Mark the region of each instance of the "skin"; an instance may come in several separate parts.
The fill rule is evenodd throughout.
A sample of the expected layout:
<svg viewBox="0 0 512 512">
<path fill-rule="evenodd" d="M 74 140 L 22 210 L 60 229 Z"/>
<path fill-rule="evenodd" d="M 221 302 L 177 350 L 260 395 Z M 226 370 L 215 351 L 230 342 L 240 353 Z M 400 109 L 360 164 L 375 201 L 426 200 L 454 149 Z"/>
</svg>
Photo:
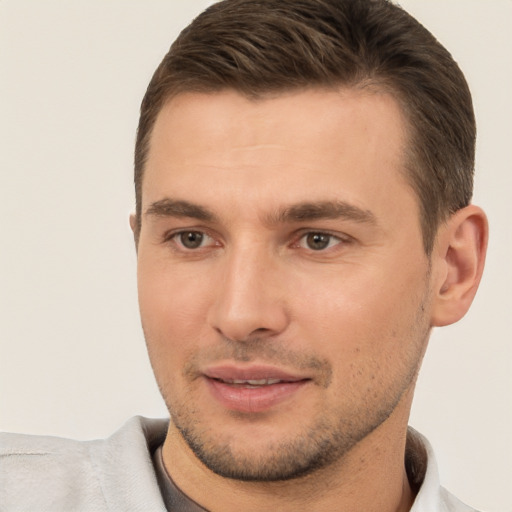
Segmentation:
<svg viewBox="0 0 512 512">
<path fill-rule="evenodd" d="M 457 214 L 440 228 L 433 255 L 428 258 L 423 249 L 417 197 L 405 180 L 403 155 L 407 142 L 406 123 L 395 100 L 389 94 L 352 90 L 329 91 L 309 90 L 253 101 L 231 91 L 209 94 L 180 94 L 165 105 L 154 126 L 143 185 L 141 230 L 138 235 L 138 277 L 141 317 L 153 369 L 172 418 L 164 448 L 164 464 L 177 485 L 190 497 L 209 510 L 321 510 L 382 511 L 409 510 L 413 500 L 403 466 L 407 422 L 416 378 L 432 326 L 455 322 L 469 307 L 481 274 L 487 229 L 484 213 L 472 205 Z M 205 374 L 218 366 L 250 371 L 258 365 L 295 376 L 302 384 L 268 407 L 236 410 L 219 400 Z"/>
</svg>

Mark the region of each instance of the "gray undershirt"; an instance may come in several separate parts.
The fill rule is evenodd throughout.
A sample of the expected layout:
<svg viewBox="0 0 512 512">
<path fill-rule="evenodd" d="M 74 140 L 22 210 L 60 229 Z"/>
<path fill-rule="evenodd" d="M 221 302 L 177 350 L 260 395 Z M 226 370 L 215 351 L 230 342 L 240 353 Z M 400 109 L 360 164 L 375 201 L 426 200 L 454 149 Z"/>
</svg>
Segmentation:
<svg viewBox="0 0 512 512">
<path fill-rule="evenodd" d="M 169 512 L 209 512 L 186 496 L 175 484 L 170 476 L 167 472 L 163 463 L 162 450 L 162 446 L 159 446 L 154 453 L 152 458 L 159 486 L 166 509 Z"/>
</svg>

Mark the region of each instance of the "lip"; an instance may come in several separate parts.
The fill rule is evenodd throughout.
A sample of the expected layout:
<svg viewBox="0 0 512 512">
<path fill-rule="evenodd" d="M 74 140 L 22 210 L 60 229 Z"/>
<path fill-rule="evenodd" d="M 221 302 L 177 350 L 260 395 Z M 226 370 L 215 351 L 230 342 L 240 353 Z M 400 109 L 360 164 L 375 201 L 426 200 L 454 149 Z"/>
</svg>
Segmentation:
<svg viewBox="0 0 512 512">
<path fill-rule="evenodd" d="M 244 367 L 228 365 L 207 368 L 203 375 L 204 376 L 209 390 L 214 399 L 224 407 L 230 410 L 247 413 L 255 413 L 268 411 L 280 404 L 291 399 L 312 381 L 309 377 L 290 373 L 276 367 L 264 365 L 255 365 L 248 367 Z M 236 383 L 232 381 L 262 381 L 268 380 L 271 384 L 254 386 L 249 383 Z"/>
<path fill-rule="evenodd" d="M 207 368 L 203 373 L 209 378 L 223 380 L 249 380 L 272 379 L 277 379 L 282 381 L 293 382 L 306 379 L 309 377 L 291 373 L 274 366 L 268 365 L 234 366 L 236 365 L 222 365 Z"/>
</svg>

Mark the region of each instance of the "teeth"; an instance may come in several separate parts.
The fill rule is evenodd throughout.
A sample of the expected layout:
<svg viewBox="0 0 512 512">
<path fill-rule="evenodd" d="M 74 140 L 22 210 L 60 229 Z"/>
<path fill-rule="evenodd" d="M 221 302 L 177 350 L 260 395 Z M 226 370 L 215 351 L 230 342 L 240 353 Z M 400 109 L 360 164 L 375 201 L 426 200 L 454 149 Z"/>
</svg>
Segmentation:
<svg viewBox="0 0 512 512">
<path fill-rule="evenodd" d="M 251 379 L 247 380 L 243 379 L 228 379 L 223 381 L 230 384 L 244 385 L 255 386 L 262 386 L 276 384 L 282 381 L 279 379 L 268 378 L 270 379 Z"/>
</svg>

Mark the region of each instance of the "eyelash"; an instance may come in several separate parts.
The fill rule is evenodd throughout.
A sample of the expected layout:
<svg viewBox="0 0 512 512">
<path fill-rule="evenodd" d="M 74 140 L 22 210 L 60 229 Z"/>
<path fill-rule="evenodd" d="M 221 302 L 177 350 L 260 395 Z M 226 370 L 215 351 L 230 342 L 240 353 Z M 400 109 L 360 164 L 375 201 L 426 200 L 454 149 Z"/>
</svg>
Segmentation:
<svg viewBox="0 0 512 512">
<path fill-rule="evenodd" d="M 307 231 L 302 231 L 294 238 L 294 242 L 290 244 L 291 247 L 300 248 L 315 253 L 323 253 L 327 252 L 331 249 L 335 250 L 336 246 L 352 243 L 352 238 L 346 235 L 334 234 L 327 231 L 319 231 L 309 230 Z M 182 230 L 166 233 L 163 238 L 163 242 L 167 244 L 172 243 L 176 250 L 190 253 L 197 252 L 208 247 L 222 246 L 219 242 L 215 242 L 215 237 L 211 235 L 206 231 L 201 229 L 182 229 Z M 187 247 L 183 244 L 183 240 L 180 241 L 180 237 L 187 234 L 194 234 L 209 238 L 214 242 L 213 244 L 203 245 L 193 248 Z M 309 247 L 303 247 L 302 240 L 306 241 L 308 237 L 327 237 L 327 246 L 316 249 Z M 332 242 L 335 242 L 332 246 Z"/>
<path fill-rule="evenodd" d="M 189 248 L 185 247 L 183 243 L 179 241 L 180 237 L 187 234 L 194 234 L 199 235 L 203 237 L 207 237 L 215 241 L 215 238 L 207 233 L 205 230 L 195 229 L 187 229 L 183 230 L 175 231 L 168 233 L 166 233 L 163 238 L 163 243 L 171 243 L 175 245 L 177 249 L 182 251 L 189 252 L 196 252 L 204 247 L 202 245 L 196 248 Z M 212 246 L 221 245 L 217 243 L 212 244 Z"/>
<path fill-rule="evenodd" d="M 330 249 L 334 248 L 341 244 L 345 244 L 349 242 L 348 238 L 328 232 L 324 231 L 308 231 L 302 233 L 294 245 L 305 249 L 314 252 L 326 252 Z M 326 238 L 327 246 L 315 249 L 311 247 L 302 247 L 301 242 L 303 241 L 306 243 L 314 240 L 307 240 L 311 237 L 312 238 L 317 237 L 322 238 Z M 335 241 L 334 245 L 330 244 Z"/>
</svg>

